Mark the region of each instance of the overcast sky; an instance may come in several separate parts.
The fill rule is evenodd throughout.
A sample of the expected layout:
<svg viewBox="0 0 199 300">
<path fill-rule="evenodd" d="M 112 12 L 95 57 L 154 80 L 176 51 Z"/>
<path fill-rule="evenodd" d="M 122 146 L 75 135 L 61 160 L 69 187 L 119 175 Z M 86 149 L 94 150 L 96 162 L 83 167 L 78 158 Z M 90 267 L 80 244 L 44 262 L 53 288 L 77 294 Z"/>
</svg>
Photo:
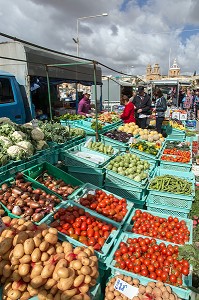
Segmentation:
<svg viewBox="0 0 199 300">
<path fill-rule="evenodd" d="M 160 64 L 162 74 L 167 74 L 169 62 L 169 53 L 171 48 L 171 64 L 176 57 L 183 74 L 189 73 L 193 74 L 195 70 L 199 73 L 199 0 L 92 0 L 0 0 L 0 8 L 1 32 L 50 48 L 71 54 L 76 55 L 76 45 L 72 38 L 77 38 L 77 18 L 105 13 L 109 13 L 107 17 L 102 17 L 86 19 L 79 21 L 80 56 L 97 60 L 117 70 L 127 72 L 130 74 L 144 74 L 147 63 L 154 65 L 156 62 Z"/>
</svg>

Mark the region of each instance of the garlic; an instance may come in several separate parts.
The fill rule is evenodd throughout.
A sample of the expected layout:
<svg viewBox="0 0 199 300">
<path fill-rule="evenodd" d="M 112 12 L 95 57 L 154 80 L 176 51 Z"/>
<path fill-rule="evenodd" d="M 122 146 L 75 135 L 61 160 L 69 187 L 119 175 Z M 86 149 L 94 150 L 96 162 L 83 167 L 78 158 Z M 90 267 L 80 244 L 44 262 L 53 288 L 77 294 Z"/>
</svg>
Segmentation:
<svg viewBox="0 0 199 300">
<path fill-rule="evenodd" d="M 21 208 L 18 206 L 14 206 L 12 210 L 12 213 L 18 216 L 22 214 Z"/>
</svg>

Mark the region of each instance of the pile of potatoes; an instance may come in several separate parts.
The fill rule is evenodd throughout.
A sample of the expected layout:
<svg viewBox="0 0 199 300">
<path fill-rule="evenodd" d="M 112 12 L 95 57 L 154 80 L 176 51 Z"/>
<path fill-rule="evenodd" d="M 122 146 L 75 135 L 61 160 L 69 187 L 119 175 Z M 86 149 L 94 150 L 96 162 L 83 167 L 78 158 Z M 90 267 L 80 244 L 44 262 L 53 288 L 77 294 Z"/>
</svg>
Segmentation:
<svg viewBox="0 0 199 300">
<path fill-rule="evenodd" d="M 132 300 L 181 300 L 176 294 L 172 292 L 170 286 L 166 285 L 159 281 L 157 282 L 152 282 L 152 281 L 147 284 L 147 286 L 141 285 L 139 280 L 135 278 L 128 276 L 120 275 L 118 275 L 112 278 L 111 278 L 106 287 L 105 292 L 105 296 L 104 300 L 129 300 L 129 298 L 125 296 L 114 288 L 115 283 L 118 278 L 119 278 L 131 285 L 136 287 L 139 288 L 139 292 L 138 296 L 134 296 Z"/>
<path fill-rule="evenodd" d="M 8 300 L 26 300 L 37 295 L 39 300 L 90 300 L 89 289 L 96 285 L 96 280 L 99 275 L 98 270 L 98 262 L 92 247 L 78 247 L 74 248 L 69 242 L 58 242 L 57 231 L 55 228 L 49 228 L 44 224 L 37 226 L 30 221 L 22 219 L 12 219 L 8 216 L 1 218 L 7 227 L 2 232 L 0 236 L 0 284 L 3 285 L 3 299 Z"/>
</svg>

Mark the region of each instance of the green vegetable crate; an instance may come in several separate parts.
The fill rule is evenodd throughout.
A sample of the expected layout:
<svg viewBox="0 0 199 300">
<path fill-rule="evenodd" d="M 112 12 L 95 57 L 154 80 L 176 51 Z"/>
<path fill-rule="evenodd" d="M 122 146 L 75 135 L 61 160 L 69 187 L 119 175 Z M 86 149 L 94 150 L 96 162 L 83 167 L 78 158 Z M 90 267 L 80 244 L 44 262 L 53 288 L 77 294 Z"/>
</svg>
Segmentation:
<svg viewBox="0 0 199 300">
<path fill-rule="evenodd" d="M 183 142 L 185 139 L 185 133 L 181 133 L 183 134 L 171 134 L 167 136 L 166 141 L 179 141 Z"/>
<path fill-rule="evenodd" d="M 128 215 L 128 219 L 127 219 L 123 228 L 124 232 L 125 231 L 131 232 L 134 222 L 133 220 L 132 222 L 132 217 L 135 215 L 136 209 L 133 209 L 131 213 Z M 190 231 L 190 234 L 189 241 L 184 244 L 192 244 L 193 240 L 193 220 L 191 220 L 187 218 L 179 218 L 179 221 L 183 220 L 184 221 L 185 221 L 189 231 Z M 156 213 L 147 209 L 148 210 L 141 210 L 142 212 L 146 212 L 154 216 L 157 216 L 161 218 L 165 218 L 168 219 L 168 218 L 171 214 Z M 137 235 L 136 233 L 133 234 Z M 176 215 L 173 216 L 176 217 Z M 145 234 L 144 236 L 146 237 Z M 173 244 L 172 242 L 171 244 Z"/>
<path fill-rule="evenodd" d="M 95 250 L 95 253 L 98 257 L 100 264 L 101 262 L 103 266 L 107 257 L 119 235 L 121 230 L 121 228 L 119 225 L 115 225 L 115 222 L 110 219 L 107 222 L 107 219 L 97 213 L 93 211 L 89 214 L 95 217 L 101 221 L 114 226 L 116 229 L 111 232 L 109 236 L 106 240 L 103 246 L 100 251 Z M 59 240 L 64 241 L 68 241 L 75 247 L 79 247 L 77 246 L 83 247 L 86 245 L 76 240 L 65 234 L 58 231 L 58 234 Z M 68 202 L 68 203 L 63 204 L 58 208 L 76 207 L 80 208 L 82 207 L 77 204 L 73 204 Z M 54 217 L 53 219 L 54 214 L 50 214 L 48 217 L 43 223 L 45 222 L 48 226 L 54 221 Z M 85 207 L 84 210 L 87 214 L 91 211 L 88 211 Z M 56 210 L 54 213 L 58 212 Z"/>
<path fill-rule="evenodd" d="M 100 152 L 95 151 L 84 147 L 84 144 L 81 144 L 66 150 L 65 153 L 64 157 L 64 161 L 65 165 L 73 167 L 80 167 L 84 168 L 86 167 L 101 168 L 105 166 L 115 155 L 116 153 L 112 156 L 106 155 Z"/>
<path fill-rule="evenodd" d="M 107 143 L 112 146 L 114 147 L 118 147 L 117 148 L 120 152 L 124 152 L 129 149 L 129 143 L 123 143 L 117 140 L 112 139 L 107 137 L 103 135 L 101 135 L 101 141 L 106 144 Z"/>
<path fill-rule="evenodd" d="M 86 183 L 79 189 L 74 192 L 70 197 L 70 198 L 74 204 L 78 203 L 82 208 L 86 208 L 84 206 L 80 204 L 80 198 L 85 197 L 88 193 L 91 194 L 95 194 L 95 191 L 100 189 L 98 187 L 88 183 Z M 118 225 L 123 226 L 124 222 L 125 224 L 127 220 L 129 217 L 129 213 L 130 215 L 133 208 L 133 203 L 126 200 L 127 202 L 127 211 L 126 215 L 121 222 L 117 222 L 117 221 L 111 219 L 117 226 Z M 92 214 L 94 210 L 95 213 L 95 210 L 89 209 L 87 207 L 88 212 L 91 214 Z M 114 194 L 113 195 L 114 197 L 120 199 L 124 198 Z M 107 217 L 103 215 L 104 219 L 104 220 L 109 221 L 110 219 L 110 218 Z M 102 189 L 106 194 L 113 194 L 108 191 L 103 189 Z M 102 215 L 99 213 L 98 213 L 98 214 Z"/>
<path fill-rule="evenodd" d="M 157 282 L 156 280 L 133 273 L 129 271 L 128 271 L 115 267 L 116 262 L 114 259 L 114 255 L 115 251 L 119 248 L 119 244 L 122 242 L 126 242 L 128 238 L 133 238 L 144 237 L 142 236 L 133 234 L 133 233 L 122 232 L 119 237 L 111 252 L 107 258 L 106 260 L 106 264 L 111 268 L 111 273 L 119 275 L 122 274 L 126 276 L 130 276 L 139 280 L 142 285 L 147 285 L 148 283 L 149 282 L 154 281 L 152 282 Z M 165 285 L 169 285 L 174 293 L 175 293 L 182 299 L 189 300 L 190 294 L 191 296 L 191 291 L 186 287 L 191 286 L 192 286 L 192 273 L 191 270 L 188 276 L 183 276 L 183 288 L 178 287 L 171 285 L 165 283 Z M 169 245 L 171 243 L 168 243 L 164 241 L 165 245 Z M 157 241 L 157 244 L 159 244 L 163 241 L 158 240 L 160 241 Z"/>
<path fill-rule="evenodd" d="M 37 182 L 38 181 L 33 181 L 31 185 L 33 188 L 34 189 L 41 189 L 48 194 L 55 195 L 55 193 L 48 189 L 43 185 Z M 9 217 L 14 218 L 18 218 L 18 219 L 22 218 L 22 216 L 18 216 L 12 213 L 5 205 L 1 203 L 1 205 L 3 208 L 7 213 Z M 12 184 L 15 179 L 16 178 L 12 177 L 0 183 L 0 186 L 5 183 L 9 186 Z M 35 224 L 40 225 L 41 223 L 45 223 L 45 222 L 52 213 L 49 213 L 45 215 L 41 221 L 37 222 L 35 222 Z M 55 207 L 55 208 L 59 208 L 61 205 L 62 200 L 60 196 L 56 196 L 60 199 L 60 203 L 58 203 Z M 30 180 L 28 180 L 24 175 L 24 181 L 26 182 L 30 182 Z"/>
<path fill-rule="evenodd" d="M 149 206 L 160 205 L 161 205 L 163 209 L 167 209 L 169 207 L 184 209 L 186 214 L 188 209 L 189 211 L 192 205 L 192 201 L 194 200 L 195 192 L 195 177 L 193 173 L 191 172 L 183 172 L 185 173 L 179 172 L 166 170 L 159 167 L 156 169 L 152 179 L 151 180 L 157 176 L 172 175 L 182 179 L 184 179 L 191 183 L 192 189 L 192 191 L 190 195 L 184 194 L 178 193 L 155 190 L 150 188 L 150 181 L 147 187 L 148 192 L 148 196 L 147 201 Z"/>
<path fill-rule="evenodd" d="M 45 173 L 46 173 L 49 175 L 51 175 L 57 180 L 61 179 L 62 180 L 67 184 L 78 187 L 78 190 L 83 184 L 83 182 L 72 176 L 66 173 L 60 169 L 46 162 L 44 163 L 38 164 L 33 167 L 30 168 L 23 171 L 23 173 L 28 180 L 32 182 L 38 182 L 37 179 L 39 177 Z M 68 195 L 68 200 L 74 194 L 72 193 L 69 197 Z M 58 196 L 61 196 L 55 192 L 52 192 Z M 46 186 L 44 185 L 42 184 L 42 186 Z M 73 191 L 76 192 L 77 190 Z"/>
<path fill-rule="evenodd" d="M 101 188 L 104 186 L 105 176 L 106 170 L 103 168 L 84 167 L 69 166 L 68 169 L 68 173 L 73 176 L 77 178 L 81 181 L 85 183 L 90 183 L 97 186 Z"/>
<path fill-rule="evenodd" d="M 160 148 L 160 149 L 157 154 L 158 155 L 153 155 L 145 152 L 143 151 L 139 151 L 138 149 L 132 148 L 130 147 L 129 149 L 130 153 L 133 153 L 139 156 L 141 159 L 146 160 L 150 162 L 152 162 L 157 165 L 159 158 L 159 156 L 161 152 L 162 148 Z"/>
<path fill-rule="evenodd" d="M 59 160 L 62 161 L 64 160 L 65 154 L 64 154 L 67 149 L 68 151 L 68 149 L 76 146 L 80 144 L 85 142 L 86 140 L 86 138 L 83 138 L 79 139 L 75 139 L 71 141 L 68 141 L 68 143 L 60 149 L 59 156 Z"/>
<path fill-rule="evenodd" d="M 159 205 L 152 203 L 151 203 L 150 199 L 149 202 L 147 197 L 146 202 L 147 210 L 157 213 L 167 214 L 178 217 L 183 218 L 188 218 L 188 217 L 190 210 L 190 209 L 183 208 L 183 209 L 176 207 L 172 206 L 164 205 L 159 204 Z"/>
<path fill-rule="evenodd" d="M 92 122 L 82 120 L 78 120 L 80 121 L 76 124 L 75 123 L 75 127 L 81 128 L 81 129 L 85 130 L 86 134 L 91 135 L 95 135 L 95 130 L 91 128 Z M 106 123 L 107 124 L 103 126 L 101 130 L 98 130 L 98 133 L 101 134 L 111 129 L 112 128 L 110 124 Z M 99 124 L 100 124 L 99 120 L 98 123 Z"/>
</svg>

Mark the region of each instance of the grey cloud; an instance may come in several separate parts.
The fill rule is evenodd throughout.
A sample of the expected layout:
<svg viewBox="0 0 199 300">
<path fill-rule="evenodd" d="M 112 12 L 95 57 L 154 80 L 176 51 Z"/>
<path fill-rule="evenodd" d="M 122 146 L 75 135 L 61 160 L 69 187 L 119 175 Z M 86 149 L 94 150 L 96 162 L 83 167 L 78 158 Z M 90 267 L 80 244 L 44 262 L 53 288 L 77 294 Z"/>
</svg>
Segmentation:
<svg viewBox="0 0 199 300">
<path fill-rule="evenodd" d="M 111 28 L 112 33 L 110 34 L 113 36 L 117 36 L 118 34 L 118 27 L 116 25 L 112 25 Z"/>
</svg>

